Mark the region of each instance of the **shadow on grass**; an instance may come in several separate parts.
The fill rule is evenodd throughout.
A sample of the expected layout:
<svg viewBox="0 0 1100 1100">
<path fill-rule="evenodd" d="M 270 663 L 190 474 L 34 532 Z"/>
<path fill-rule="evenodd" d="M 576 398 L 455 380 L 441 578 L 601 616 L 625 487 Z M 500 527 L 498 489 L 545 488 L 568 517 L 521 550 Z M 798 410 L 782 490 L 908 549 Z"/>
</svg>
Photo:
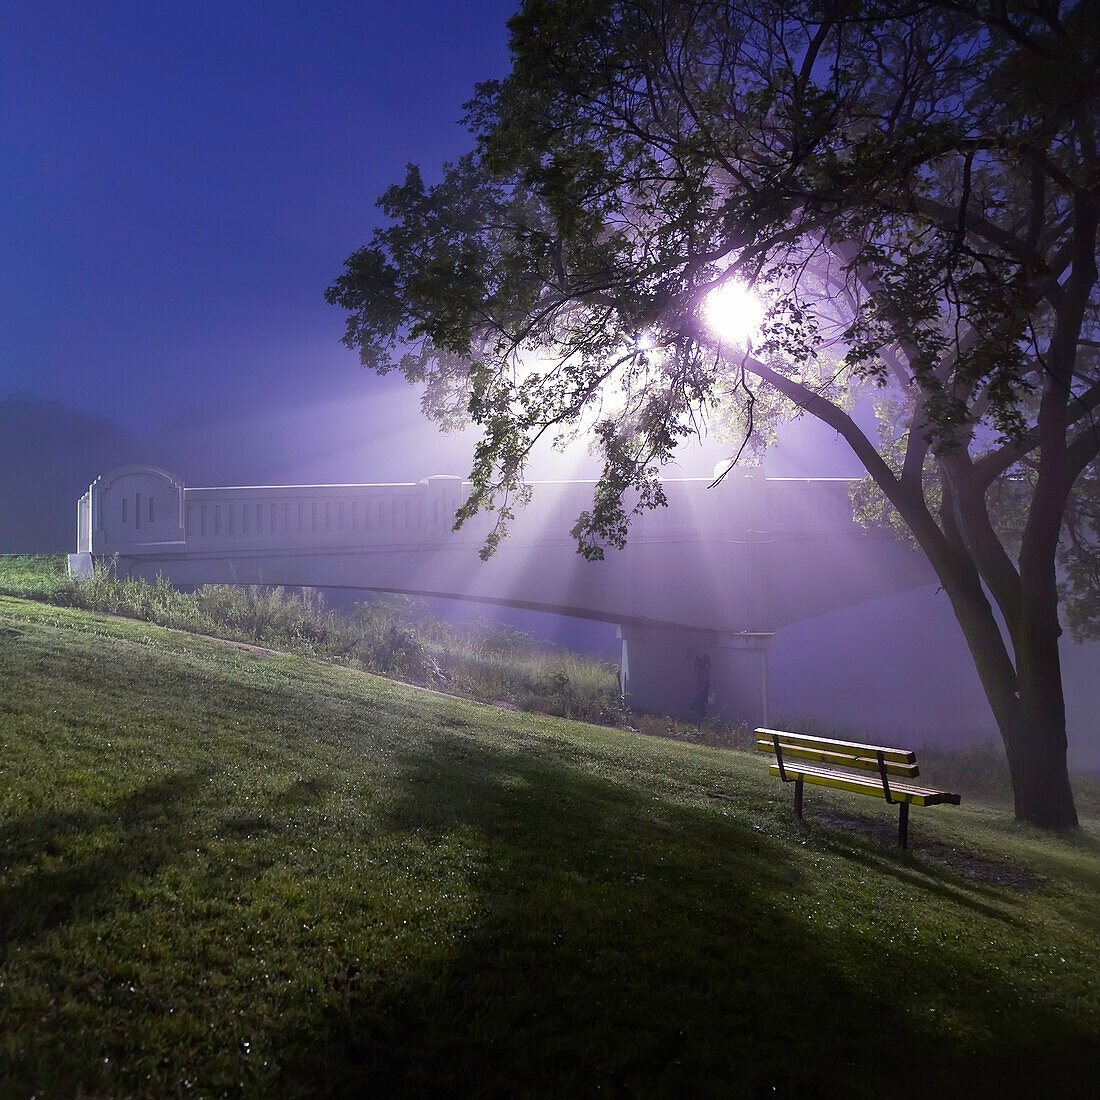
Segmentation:
<svg viewBox="0 0 1100 1100">
<path fill-rule="evenodd" d="M 317 774 L 296 779 L 279 795 L 275 799 L 276 803 L 288 809 L 298 808 L 319 804 L 331 790 L 331 784 Z"/>
<path fill-rule="evenodd" d="M 923 891 L 950 903 L 968 908 L 988 919 L 1019 926 L 1019 919 L 1002 905 L 983 902 L 976 894 L 980 894 L 992 901 L 1003 897 L 998 891 L 982 884 L 968 882 L 949 869 L 907 852 L 888 853 L 872 842 L 862 844 L 834 834 L 830 835 L 822 831 L 818 833 L 819 843 L 823 849 L 874 872 L 894 879 L 915 891 Z"/>
<path fill-rule="evenodd" d="M 72 922 L 96 918 L 112 908 L 123 885 L 136 879 L 152 877 L 162 866 L 178 858 L 195 811 L 192 801 L 213 770 L 210 766 L 164 777 L 98 809 L 87 809 L 66 813 L 54 811 L 11 818 L 0 829 L 0 851 L 4 852 L 10 885 L 0 889 L 0 945 L 24 945 Z M 102 832 L 110 839 L 99 845 L 96 836 Z"/>
<path fill-rule="evenodd" d="M 354 966 L 337 962 L 318 1008 L 286 1022 L 270 1042 L 282 1062 L 273 1089 L 282 1096 L 435 1095 L 446 1092 L 469 1095 L 905 1095 L 933 1088 L 1004 1088 L 1011 1094 L 1075 1088 L 1094 1061 L 1092 1031 L 1039 1004 L 1019 1006 L 1014 988 L 966 951 L 945 952 L 940 960 L 911 957 L 901 944 L 868 961 L 868 946 L 840 929 L 821 934 L 795 911 L 802 872 L 787 844 L 706 806 L 672 808 L 643 791 L 605 779 L 560 750 L 490 749 L 452 729 L 418 751 L 407 751 L 391 761 L 402 794 L 390 807 L 385 827 L 443 845 L 455 834 L 478 837 L 489 854 L 469 885 L 477 894 L 477 915 L 456 944 L 429 959 L 409 958 L 398 974 L 365 974 Z M 918 907 L 925 890 L 983 916 L 1002 916 L 950 884 L 910 873 L 905 863 L 850 850 L 838 853 L 903 880 Z M 934 994 L 963 1020 L 958 1030 L 922 1013 L 922 996 Z M 996 1026 L 1012 1010 L 1022 1017 L 1001 1035 Z"/>
</svg>

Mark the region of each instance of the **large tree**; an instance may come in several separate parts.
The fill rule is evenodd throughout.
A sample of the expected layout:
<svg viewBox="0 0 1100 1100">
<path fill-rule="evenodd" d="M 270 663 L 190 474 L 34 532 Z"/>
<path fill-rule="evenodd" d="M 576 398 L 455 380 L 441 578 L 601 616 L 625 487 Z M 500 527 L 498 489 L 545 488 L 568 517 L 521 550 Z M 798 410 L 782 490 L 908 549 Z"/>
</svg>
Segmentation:
<svg viewBox="0 0 1100 1100">
<path fill-rule="evenodd" d="M 379 201 L 389 221 L 347 264 L 328 296 L 350 312 L 346 343 L 379 372 L 396 367 L 426 387 L 426 411 L 447 423 L 467 416 L 484 429 L 461 519 L 488 508 L 500 517 L 489 551 L 524 491 L 524 462 L 537 439 L 585 427 L 606 460 L 593 504 L 574 529 L 583 553 L 623 544 L 632 511 L 662 502 L 658 468 L 702 421 L 730 432 L 738 455 L 764 447 L 783 416 L 807 414 L 826 422 L 847 441 L 870 475 L 860 507 L 905 531 L 928 557 L 952 603 L 1006 746 L 1018 819 L 1055 829 L 1077 823 L 1066 767 L 1065 717 L 1059 657 L 1059 584 L 1081 634 L 1097 626 L 1098 307 L 1096 258 L 1100 192 L 1097 164 L 1100 4 L 1051 0 L 749 0 L 729 3 L 662 0 L 528 0 L 510 23 L 513 67 L 508 79 L 479 86 L 466 118 L 477 145 L 429 188 L 415 167 Z M 752 340 L 733 341 L 707 318 L 717 292 L 749 285 L 766 305 L 766 317 Z M 851 410 L 857 395 L 878 388 L 880 431 L 866 433 Z"/>
</svg>

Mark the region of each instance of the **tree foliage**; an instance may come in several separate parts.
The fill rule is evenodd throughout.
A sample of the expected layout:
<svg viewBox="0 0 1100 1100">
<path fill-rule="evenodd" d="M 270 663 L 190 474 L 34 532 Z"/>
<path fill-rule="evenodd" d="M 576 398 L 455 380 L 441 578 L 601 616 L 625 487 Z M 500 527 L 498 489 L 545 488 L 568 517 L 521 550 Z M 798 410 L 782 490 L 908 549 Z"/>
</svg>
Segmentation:
<svg viewBox="0 0 1100 1100">
<path fill-rule="evenodd" d="M 730 429 L 739 451 L 765 447 L 781 419 L 798 412 L 819 418 L 846 438 L 870 475 L 861 506 L 904 527 L 929 558 L 952 600 L 1007 745 L 1021 818 L 1053 826 L 1075 821 L 1065 773 L 1065 723 L 1057 656 L 1059 582 L 1077 634 L 1098 627 L 1097 408 L 1100 398 L 1096 246 L 1100 199 L 1097 159 L 1100 5 L 1049 0 L 754 0 L 750 3 L 655 0 L 528 0 L 510 23 L 513 69 L 506 80 L 481 85 L 467 112 L 477 148 L 427 187 L 415 167 L 380 200 L 389 222 L 353 257 L 328 295 L 350 313 L 346 339 L 368 365 L 426 383 L 426 409 L 446 423 L 465 414 L 482 428 L 469 497 L 458 519 L 496 507 L 503 535 L 533 444 L 543 436 L 590 432 L 605 461 L 595 500 L 574 531 L 587 557 L 624 543 L 631 510 L 662 503 L 659 468 L 703 421 Z M 731 279 L 751 284 L 767 304 L 767 316 L 751 348 L 722 342 L 706 321 L 708 295 Z M 850 413 L 856 394 L 880 389 L 882 438 L 870 439 Z"/>
</svg>

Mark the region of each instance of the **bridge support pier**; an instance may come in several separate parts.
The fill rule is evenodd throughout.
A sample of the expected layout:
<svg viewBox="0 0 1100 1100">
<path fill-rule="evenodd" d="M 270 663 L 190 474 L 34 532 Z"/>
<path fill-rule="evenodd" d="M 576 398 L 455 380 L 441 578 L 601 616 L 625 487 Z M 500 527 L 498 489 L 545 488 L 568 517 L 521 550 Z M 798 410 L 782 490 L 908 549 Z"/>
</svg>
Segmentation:
<svg viewBox="0 0 1100 1100">
<path fill-rule="evenodd" d="M 708 716 L 747 723 L 752 727 L 768 723 L 767 652 L 775 638 L 772 632 L 735 633 L 650 626 L 623 626 L 618 629 L 622 645 L 622 688 L 627 705 L 632 709 L 699 721 Z"/>
</svg>

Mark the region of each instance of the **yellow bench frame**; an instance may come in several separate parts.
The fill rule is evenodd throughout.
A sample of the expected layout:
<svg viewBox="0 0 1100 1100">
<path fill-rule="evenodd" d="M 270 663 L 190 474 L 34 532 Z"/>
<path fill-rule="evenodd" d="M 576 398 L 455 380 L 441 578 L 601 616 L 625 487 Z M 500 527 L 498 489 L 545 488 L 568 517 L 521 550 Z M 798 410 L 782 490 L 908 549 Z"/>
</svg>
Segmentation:
<svg viewBox="0 0 1100 1100">
<path fill-rule="evenodd" d="M 920 775 L 915 755 L 912 751 L 763 728 L 754 730 L 757 750 L 774 754 L 776 762 L 769 767 L 769 773 L 795 785 L 795 814 L 802 820 L 803 786 L 807 782 L 883 799 L 889 804 L 899 804 L 899 848 L 907 848 L 909 805 L 961 804 L 961 796 L 890 779 L 891 775 L 908 781 Z M 846 767 L 877 773 L 873 776 L 842 770 Z M 803 760 L 816 762 L 807 765 Z"/>
</svg>

